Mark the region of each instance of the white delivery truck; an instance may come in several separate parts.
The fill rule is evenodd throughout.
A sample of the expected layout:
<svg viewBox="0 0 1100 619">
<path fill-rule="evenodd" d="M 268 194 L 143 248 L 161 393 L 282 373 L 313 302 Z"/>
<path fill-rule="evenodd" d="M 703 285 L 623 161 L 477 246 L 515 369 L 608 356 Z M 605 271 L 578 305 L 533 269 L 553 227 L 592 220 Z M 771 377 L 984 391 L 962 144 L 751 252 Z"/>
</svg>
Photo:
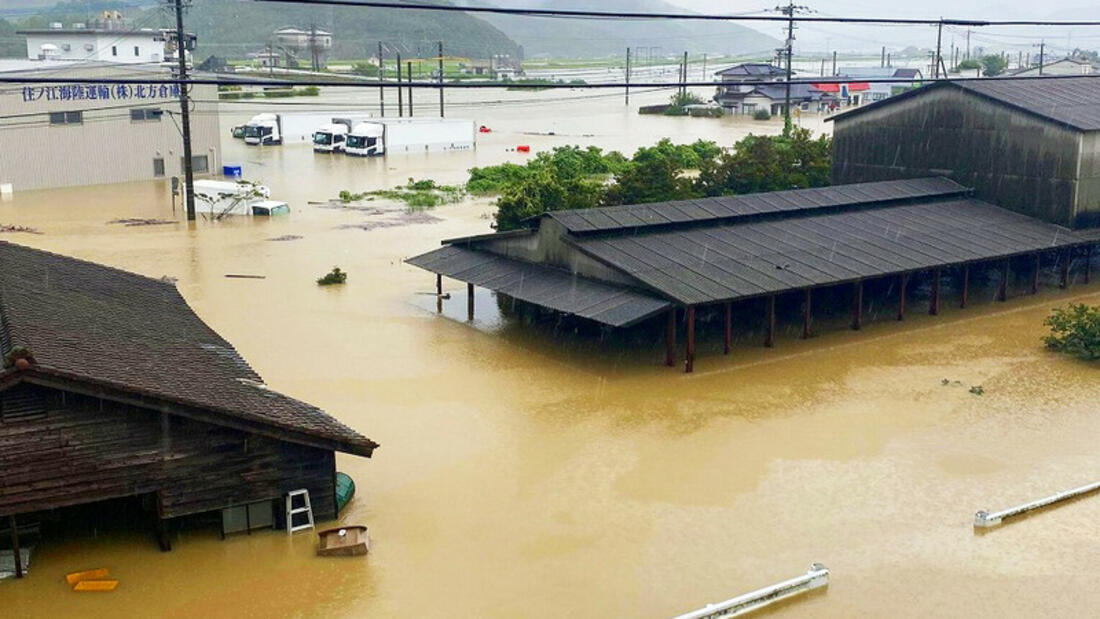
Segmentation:
<svg viewBox="0 0 1100 619">
<path fill-rule="evenodd" d="M 318 127 L 334 123 L 334 119 L 364 117 L 369 117 L 369 115 L 353 112 L 310 112 L 277 114 L 271 113 L 257 115 L 246 126 L 244 131 L 245 143 L 252 145 L 298 144 L 312 143 Z"/>
<path fill-rule="evenodd" d="M 252 206 L 257 203 L 262 203 L 271 195 L 268 187 L 245 181 L 238 182 L 207 180 L 196 180 L 194 184 L 196 211 L 206 214 L 216 219 L 229 215 L 249 215 L 253 214 Z"/>
<path fill-rule="evenodd" d="M 359 156 L 376 156 L 391 153 L 404 153 L 461 150 L 470 150 L 475 147 L 476 125 L 473 120 L 396 118 L 398 119 L 376 119 L 357 124 L 347 138 L 344 150 L 345 154 Z"/>
<path fill-rule="evenodd" d="M 346 137 L 357 123 L 371 118 L 370 114 L 362 113 L 333 117 L 313 133 L 313 147 L 315 152 L 338 152 L 344 150 Z"/>
</svg>

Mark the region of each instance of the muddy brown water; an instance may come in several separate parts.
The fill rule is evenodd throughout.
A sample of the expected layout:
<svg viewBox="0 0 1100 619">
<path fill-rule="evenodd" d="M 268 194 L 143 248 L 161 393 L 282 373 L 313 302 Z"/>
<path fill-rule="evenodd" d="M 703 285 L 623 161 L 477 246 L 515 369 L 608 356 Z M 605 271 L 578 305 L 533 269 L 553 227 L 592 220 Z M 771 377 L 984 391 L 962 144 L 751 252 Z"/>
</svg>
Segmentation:
<svg viewBox="0 0 1100 619">
<path fill-rule="evenodd" d="M 234 344 L 274 388 L 316 404 L 383 445 L 372 459 L 337 457 L 360 489 L 341 521 L 368 524 L 375 544 L 367 558 L 324 559 L 314 556 L 315 535 L 270 532 L 219 540 L 216 531 L 192 531 L 174 540 L 174 551 L 161 554 L 145 531 L 48 540 L 37 549 L 28 579 L 0 583 L 0 614 L 7 617 L 252 616 L 665 617 L 802 573 L 817 560 L 834 571 L 829 589 L 771 611 L 775 617 L 1081 615 L 1098 606 L 1100 498 L 1084 499 L 977 536 L 971 526 L 974 510 L 1003 508 L 1095 480 L 1100 465 L 1099 369 L 1043 351 L 1041 322 L 1051 307 L 1073 300 L 1100 303 L 1100 285 L 1053 288 L 996 305 L 989 290 L 975 292 L 975 306 L 929 318 L 914 305 L 906 323 L 880 320 L 859 333 L 829 327 L 807 342 L 788 332 L 771 351 L 745 342 L 723 358 L 718 337 L 706 339 L 693 376 L 662 367 L 660 344 L 632 350 L 502 320 L 491 297 L 479 292 L 476 323 L 465 324 L 464 286 L 451 281 L 443 317 L 435 314 L 432 275 L 402 264 L 402 259 L 437 246 L 439 239 L 488 231 L 491 206 L 482 200 L 436 209 L 437 223 L 354 230 L 364 214 L 309 207 L 339 191 L 393 186 L 412 176 L 454 183 L 469 166 L 521 157 L 505 149 L 522 138 L 538 150 L 576 138 L 520 136 L 529 128 L 600 134 L 588 142 L 628 150 L 666 135 L 733 140 L 757 125 L 731 120 L 643 119 L 623 110 L 619 100 L 589 105 L 557 104 L 491 112 L 494 132 L 472 153 L 361 160 L 313 155 L 308 148 L 252 149 L 227 139 L 225 160 L 242 162 L 249 177 L 266 183 L 295 209 L 285 218 L 128 227 L 105 222 L 126 218 L 174 219 L 166 183 L 153 182 L 22 193 L 0 204 L 0 223 L 34 226 L 44 235 L 4 234 L 1 238 L 155 276 L 171 275 L 199 315 Z M 113 594 L 82 595 L 68 591 L 65 572 L 107 566 L 122 583 Z M 345 287 L 321 289 L 313 281 L 336 264 L 351 274 Z M 265 275 L 267 279 L 226 279 L 226 273 Z"/>
</svg>

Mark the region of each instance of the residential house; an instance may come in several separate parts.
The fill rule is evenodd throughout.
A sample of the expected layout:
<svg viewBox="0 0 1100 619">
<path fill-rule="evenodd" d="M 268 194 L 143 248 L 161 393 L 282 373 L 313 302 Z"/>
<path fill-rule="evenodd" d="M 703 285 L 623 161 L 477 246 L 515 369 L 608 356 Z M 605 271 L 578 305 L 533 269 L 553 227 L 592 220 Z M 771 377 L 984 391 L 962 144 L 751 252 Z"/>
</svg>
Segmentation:
<svg viewBox="0 0 1100 619">
<path fill-rule="evenodd" d="M 1018 70 L 1011 73 L 1012 77 L 1062 76 L 1069 75 L 1092 75 L 1097 73 L 1096 67 L 1089 61 L 1085 59 L 1072 57 L 1068 57 L 1042 64 L 1041 72 L 1038 65 Z"/>
</svg>

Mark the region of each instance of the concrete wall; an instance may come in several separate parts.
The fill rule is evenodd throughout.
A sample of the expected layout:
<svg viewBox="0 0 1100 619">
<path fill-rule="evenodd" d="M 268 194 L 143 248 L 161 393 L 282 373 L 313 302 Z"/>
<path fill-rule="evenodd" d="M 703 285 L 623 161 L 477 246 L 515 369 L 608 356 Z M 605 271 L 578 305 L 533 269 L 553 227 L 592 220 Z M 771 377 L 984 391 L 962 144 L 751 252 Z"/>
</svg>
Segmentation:
<svg viewBox="0 0 1100 619">
<path fill-rule="evenodd" d="M 26 35 L 27 57 L 31 59 L 39 58 L 42 46 L 47 44 L 57 46 L 57 59 L 84 61 L 96 61 L 126 63 L 157 63 L 163 61 L 164 43 L 158 32 L 110 33 L 85 32 L 65 30 L 58 30 L 50 33 L 34 33 Z"/>
<path fill-rule="evenodd" d="M 1074 225 L 1078 218 L 1078 162 L 1082 134 L 951 87 L 942 87 L 835 121 L 833 184 L 945 175 L 976 190 L 980 198 L 1010 209 L 1062 225 Z"/>
<path fill-rule="evenodd" d="M 55 85 L 9 86 L 0 89 L 0 184 L 11 183 L 15 191 L 156 179 L 153 159 L 163 159 L 165 177 L 182 175 L 182 140 L 178 126 L 179 101 L 156 86 L 132 86 L 120 93 L 117 86 L 103 86 L 111 91 L 109 98 L 88 99 L 88 86 L 68 83 L 65 78 L 84 77 L 134 77 L 144 75 L 134 68 L 97 66 L 63 67 L 48 71 L 22 71 L 5 75 L 47 76 L 59 78 Z M 193 156 L 206 156 L 209 173 L 220 173 L 221 159 L 216 86 L 197 86 L 192 89 L 192 97 L 212 103 L 196 103 L 191 117 Z M 83 122 L 78 124 L 51 124 L 50 112 L 83 111 Z M 131 120 L 131 108 L 159 108 L 165 112 L 159 120 Z M 162 78 L 168 75 L 157 69 L 143 74 Z M 177 114 L 176 123 L 168 113 Z"/>
</svg>

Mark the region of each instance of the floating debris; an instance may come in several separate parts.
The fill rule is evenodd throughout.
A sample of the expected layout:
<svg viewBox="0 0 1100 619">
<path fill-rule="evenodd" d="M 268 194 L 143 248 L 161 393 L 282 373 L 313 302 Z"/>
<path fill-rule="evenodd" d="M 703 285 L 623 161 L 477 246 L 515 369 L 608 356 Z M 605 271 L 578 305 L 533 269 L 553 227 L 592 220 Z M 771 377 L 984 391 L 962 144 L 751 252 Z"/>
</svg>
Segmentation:
<svg viewBox="0 0 1100 619">
<path fill-rule="evenodd" d="M 766 607 L 780 600 L 828 585 L 830 572 L 827 567 L 819 563 L 814 563 L 805 574 L 722 602 L 710 604 L 698 610 L 680 615 L 674 619 L 715 619 L 738 616 Z"/>
<path fill-rule="evenodd" d="M 37 229 L 25 226 L 0 224 L 0 233 L 23 233 L 41 235 L 43 233 Z"/>
<path fill-rule="evenodd" d="M 418 224 L 429 224 L 441 222 L 442 219 L 423 212 L 403 212 L 386 219 L 370 220 L 355 224 L 347 224 L 339 226 L 339 229 L 357 229 L 368 231 L 383 228 L 399 227 Z"/>
<path fill-rule="evenodd" d="M 178 283 L 178 278 L 173 276 L 165 275 L 158 280 L 165 283 L 174 284 Z"/>
<path fill-rule="evenodd" d="M 116 224 L 121 224 L 126 227 L 143 226 L 149 226 L 175 224 L 177 222 L 173 220 L 165 220 L 149 218 L 123 218 L 109 221 L 107 225 Z"/>
<path fill-rule="evenodd" d="M 267 241 L 282 242 L 289 241 L 293 241 L 302 239 L 303 237 L 299 235 L 287 234 L 289 235 L 284 235 L 267 239 Z"/>
<path fill-rule="evenodd" d="M 980 396 L 984 394 L 984 388 L 980 385 L 976 385 L 978 386 L 973 386 L 969 389 L 969 393 Z"/>
<path fill-rule="evenodd" d="M 974 528 L 990 528 L 1001 524 L 1003 519 L 1027 513 L 1057 503 L 1095 492 L 1100 489 L 1100 481 L 1091 484 L 1050 496 L 1018 506 L 997 512 L 978 511 L 975 515 Z"/>
<path fill-rule="evenodd" d="M 345 283 L 347 279 L 347 273 L 342 271 L 339 267 L 335 267 L 327 274 L 321 278 L 317 279 L 317 284 L 322 286 L 335 285 L 341 285 Z"/>
<path fill-rule="evenodd" d="M 235 279 L 266 279 L 265 275 L 236 274 L 226 274 L 225 277 Z"/>
</svg>

